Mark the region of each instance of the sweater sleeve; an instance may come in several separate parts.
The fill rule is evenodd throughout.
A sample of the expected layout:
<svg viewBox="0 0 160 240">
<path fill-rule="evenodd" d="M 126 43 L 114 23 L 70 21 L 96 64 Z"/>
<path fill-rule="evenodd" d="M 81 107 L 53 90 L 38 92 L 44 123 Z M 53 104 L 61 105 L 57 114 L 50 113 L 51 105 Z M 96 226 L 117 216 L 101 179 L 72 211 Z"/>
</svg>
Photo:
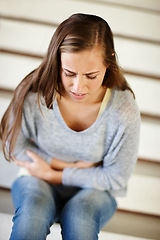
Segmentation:
<svg viewBox="0 0 160 240">
<path fill-rule="evenodd" d="M 32 94 L 33 95 L 28 94 L 30 95 L 26 97 L 23 108 L 22 119 L 21 127 L 16 143 L 14 151 L 14 154 L 17 159 L 24 161 L 31 161 L 31 159 L 27 156 L 26 151 L 29 150 L 33 151 L 46 161 L 49 163 L 51 162 L 52 158 L 46 153 L 36 145 L 36 130 L 35 117 L 37 105 L 37 100 L 36 96 Z"/>
<path fill-rule="evenodd" d="M 137 158 L 138 152 L 139 139 L 140 125 L 140 117 L 138 111 L 130 115 L 131 114 L 127 114 L 123 120 L 123 122 L 119 123 L 117 129 L 113 135 L 110 144 L 109 149 L 106 153 L 102 161 L 103 165 L 102 166 L 94 167 L 86 169 L 70 168 L 65 169 L 63 173 L 63 184 L 67 185 L 71 185 L 78 186 L 84 188 L 93 188 L 104 191 L 106 190 L 116 192 L 126 188 L 129 179 L 134 169 Z M 117 124 L 116 119 L 113 121 L 111 121 L 110 129 L 115 128 L 115 124 Z"/>
</svg>

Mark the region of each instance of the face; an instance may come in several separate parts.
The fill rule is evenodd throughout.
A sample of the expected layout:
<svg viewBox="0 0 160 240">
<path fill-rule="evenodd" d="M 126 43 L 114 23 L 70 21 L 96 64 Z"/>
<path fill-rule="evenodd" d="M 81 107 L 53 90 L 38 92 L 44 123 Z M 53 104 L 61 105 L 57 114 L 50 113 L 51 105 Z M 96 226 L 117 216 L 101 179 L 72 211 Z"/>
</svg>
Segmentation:
<svg viewBox="0 0 160 240">
<path fill-rule="evenodd" d="M 84 50 L 79 52 L 69 53 L 61 53 L 61 78 L 64 90 L 63 96 L 73 101 L 78 102 L 96 102 L 100 99 L 102 94 L 104 94 L 104 88 L 102 85 L 105 73 L 107 68 L 103 62 L 102 52 L 100 48 L 96 47 L 90 50 Z"/>
</svg>

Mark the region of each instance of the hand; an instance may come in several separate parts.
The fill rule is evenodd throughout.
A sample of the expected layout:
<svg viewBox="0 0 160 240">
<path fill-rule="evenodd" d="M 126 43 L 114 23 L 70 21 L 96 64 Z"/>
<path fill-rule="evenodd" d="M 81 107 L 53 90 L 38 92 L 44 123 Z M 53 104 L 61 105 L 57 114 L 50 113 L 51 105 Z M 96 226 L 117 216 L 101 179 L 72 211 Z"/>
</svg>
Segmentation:
<svg viewBox="0 0 160 240">
<path fill-rule="evenodd" d="M 100 163 L 102 162 L 95 163 L 83 161 L 79 161 L 75 163 L 75 164 L 77 168 L 87 168 L 96 167 L 102 164 Z"/>
<path fill-rule="evenodd" d="M 64 170 L 65 168 L 74 167 L 75 167 L 75 163 L 72 163 L 68 162 L 70 163 L 54 158 L 52 158 L 51 167 L 52 169 L 59 170 Z"/>
<path fill-rule="evenodd" d="M 38 178 L 48 181 L 48 182 L 57 184 L 61 184 L 62 180 L 62 172 L 53 170 L 50 165 L 35 153 L 30 151 L 27 151 L 26 153 L 30 158 L 34 162 L 29 162 L 21 161 L 13 157 L 13 159 L 16 165 L 26 168 L 31 175 Z"/>
<path fill-rule="evenodd" d="M 101 162 L 95 163 L 88 162 L 84 161 L 80 161 L 74 162 L 73 163 L 67 162 L 53 158 L 51 164 L 51 168 L 58 170 L 62 170 L 66 168 L 70 168 L 74 167 L 79 168 L 88 168 L 95 167 L 101 164 Z"/>
</svg>

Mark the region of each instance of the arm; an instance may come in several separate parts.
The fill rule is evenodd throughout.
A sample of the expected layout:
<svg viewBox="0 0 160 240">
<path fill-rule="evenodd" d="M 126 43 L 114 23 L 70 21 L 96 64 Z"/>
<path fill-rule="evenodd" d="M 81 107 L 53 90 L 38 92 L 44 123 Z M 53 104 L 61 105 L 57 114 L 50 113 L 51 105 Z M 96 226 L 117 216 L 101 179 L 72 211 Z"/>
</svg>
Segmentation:
<svg viewBox="0 0 160 240">
<path fill-rule="evenodd" d="M 30 174 L 31 175 L 38 178 L 42 179 L 50 183 L 55 184 L 62 184 L 62 179 L 63 169 L 66 167 L 72 167 L 87 168 L 97 165 L 97 164 L 81 161 L 74 163 L 67 163 L 63 161 L 56 159 L 52 159 L 52 161 L 51 165 L 50 165 L 35 153 L 30 151 L 26 151 L 26 155 L 32 160 L 32 162 L 28 161 L 21 161 L 13 157 L 14 162 L 19 166 L 26 168 Z"/>
<path fill-rule="evenodd" d="M 55 169 L 56 170 L 64 170 L 66 168 L 74 168 L 72 167 L 81 168 L 86 168 L 95 167 L 101 164 L 101 162 L 97 163 L 93 163 L 84 161 L 80 161 L 74 162 L 73 163 L 67 162 L 54 158 L 52 158 L 51 164 L 51 168 Z"/>
<path fill-rule="evenodd" d="M 49 163 L 51 163 L 52 157 L 42 150 L 43 149 L 38 148 L 36 144 L 37 132 L 36 120 L 34 119 L 38 118 L 41 113 L 37 116 L 37 112 L 40 112 L 37 102 L 37 95 L 33 93 L 29 93 L 26 97 L 25 101 L 24 102 L 22 116 L 21 129 L 18 136 L 15 147 L 13 155 L 18 159 L 22 161 L 32 161 L 26 153 L 27 149 L 28 150 L 32 151 Z"/>
<path fill-rule="evenodd" d="M 68 168 L 64 169 L 62 181 L 64 185 L 72 185 L 81 187 L 86 188 L 94 188 L 99 190 L 103 190 L 118 191 L 124 189 L 127 185 L 127 183 L 134 169 L 137 158 L 138 151 L 139 135 L 140 121 L 139 114 L 132 114 L 129 118 L 129 113 L 125 118 L 119 125 L 117 128 L 116 133 L 113 134 L 111 142 L 106 142 L 106 149 L 108 144 L 110 146 L 103 159 L 103 165 L 95 168 L 82 169 L 74 168 Z M 116 119 L 110 123 L 110 129 L 114 129 L 117 124 L 117 119 Z"/>
<path fill-rule="evenodd" d="M 36 154 L 35 153 L 30 151 L 26 151 L 26 155 L 33 161 L 29 162 L 31 161 L 23 161 L 16 159 L 18 158 L 13 157 L 14 162 L 19 166 L 26 168 L 28 170 L 29 174 L 33 176 L 44 180 L 50 183 L 55 184 L 61 184 L 62 182 L 62 171 L 59 171 L 52 169 L 50 165 L 40 157 Z"/>
</svg>

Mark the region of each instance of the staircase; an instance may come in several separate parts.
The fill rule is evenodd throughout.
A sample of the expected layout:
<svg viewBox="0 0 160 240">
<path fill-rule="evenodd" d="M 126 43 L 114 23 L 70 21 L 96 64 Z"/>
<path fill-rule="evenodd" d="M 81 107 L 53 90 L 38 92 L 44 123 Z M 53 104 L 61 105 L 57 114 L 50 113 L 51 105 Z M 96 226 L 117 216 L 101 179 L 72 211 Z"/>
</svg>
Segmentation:
<svg viewBox="0 0 160 240">
<path fill-rule="evenodd" d="M 137 164 L 134 173 L 129 182 L 128 189 L 128 193 L 126 198 L 117 198 L 118 206 L 118 210 L 109 223 L 105 226 L 101 235 L 104 239 L 117 240 L 147 239 L 160 239 L 160 146 L 159 142 L 160 130 L 160 29 L 159 25 L 160 21 L 160 0 L 136 0 L 132 1 L 126 0 L 85 0 L 13 0 L 0 0 L 0 119 L 5 111 L 13 95 L 13 91 L 18 84 L 28 73 L 39 65 L 47 49 L 50 40 L 54 31 L 59 23 L 74 13 L 79 12 L 89 13 L 98 15 L 106 19 L 113 31 L 115 38 L 115 45 L 120 64 L 124 70 L 126 78 L 134 91 L 141 113 L 141 128 L 139 152 Z M 3 229 L 0 228 L 0 238 L 3 240 L 1 236 L 6 228 L 5 233 L 11 229 L 11 215 L 13 215 L 13 208 L 10 195 L 10 189 L 13 181 L 16 177 L 18 167 L 13 164 L 5 161 L 0 143 L 0 162 L 1 166 L 0 171 L 0 225 Z M 6 221 L 5 228 L 1 225 Z M 54 230 L 59 232 L 57 225 Z"/>
</svg>

